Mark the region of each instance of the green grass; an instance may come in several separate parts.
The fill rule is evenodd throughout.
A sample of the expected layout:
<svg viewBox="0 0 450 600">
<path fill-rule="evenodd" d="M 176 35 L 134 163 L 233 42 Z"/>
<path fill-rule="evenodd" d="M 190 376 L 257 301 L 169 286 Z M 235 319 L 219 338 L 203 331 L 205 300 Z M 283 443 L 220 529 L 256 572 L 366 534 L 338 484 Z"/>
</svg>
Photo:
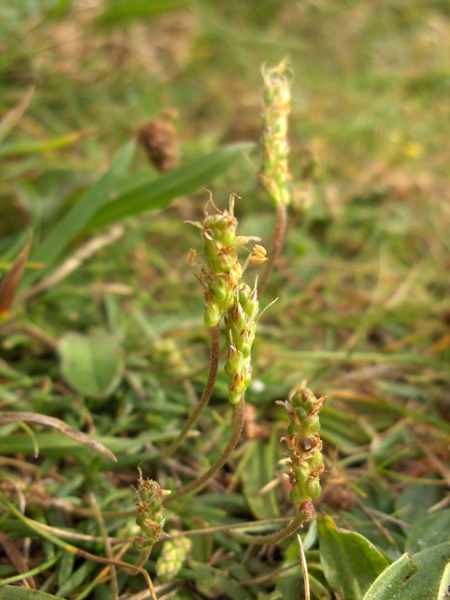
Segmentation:
<svg viewBox="0 0 450 600">
<path fill-rule="evenodd" d="M 208 335 L 202 321 L 202 290 L 185 259 L 190 248 L 200 249 L 198 231 L 182 222 L 201 219 L 210 188 L 219 207 L 224 208 L 232 191 L 243 198 L 236 205 L 240 233 L 260 236 L 269 247 L 275 216 L 254 176 L 259 166 L 261 64 L 275 65 L 288 54 L 293 71 L 290 166 L 293 178 L 293 198 L 284 253 L 261 300 L 263 306 L 278 298 L 259 324 L 253 359 L 253 384 L 246 395 L 260 429 L 246 430 L 238 449 L 214 482 L 197 496 L 176 501 L 167 509 L 165 530 L 188 531 L 193 548 L 174 582 L 162 584 L 153 573 L 164 544 L 156 545 L 146 566 L 160 598 L 299 598 L 304 595 L 297 539 L 292 539 L 264 552 L 246 546 L 224 530 L 228 525 L 253 522 L 252 533 L 267 533 L 266 519 L 290 517 L 293 509 L 281 478 L 286 412 L 274 403 L 302 380 L 327 399 L 321 418 L 327 469 L 317 511 L 329 514 L 338 526 L 367 538 L 373 546 L 332 528 L 325 516 L 302 531 L 313 599 L 357 598 L 360 553 L 372 564 L 365 574 L 372 581 L 385 563 L 394 563 L 379 589 L 396 582 L 392 569 L 405 573 L 408 565 L 396 562 L 407 549 L 419 565 L 416 578 L 399 590 L 399 599 L 436 600 L 439 592 L 422 580 L 434 563 L 440 580 L 448 550 L 448 471 L 450 319 L 449 292 L 449 93 L 450 13 L 446 2 L 401 0 L 373 4 L 365 1 L 281 2 L 213 2 L 204 0 L 169 3 L 171 10 L 157 14 L 161 2 L 138 3 L 149 15 L 128 14 L 123 23 L 99 16 L 115 4 L 6 0 L 0 7 L 0 115 L 5 116 L 34 88 L 30 103 L 17 123 L 11 122 L 0 147 L 0 267 L 5 274 L 33 229 L 33 247 L 23 286 L 13 308 L 14 318 L 0 325 L 0 411 L 41 412 L 99 440 L 117 455 L 117 464 L 53 430 L 10 423 L 0 428 L 0 599 L 10 598 L 7 583 L 17 586 L 32 575 L 36 590 L 67 599 L 130 597 L 146 588 L 145 578 L 94 561 L 92 557 L 112 557 L 134 564 L 139 554 L 123 543 L 137 534 L 133 513 L 138 468 L 169 490 L 205 471 L 229 440 L 232 413 L 222 368 L 209 406 L 193 435 L 168 462 L 158 458 L 192 412 L 192 390 L 200 395 L 207 375 Z M 113 392 L 97 380 L 93 395 L 67 383 L 57 347 L 74 332 L 89 335 L 98 328 L 106 330 L 119 358 L 108 366 L 118 383 Z M 168 107 L 176 110 L 182 158 L 179 169 L 160 176 L 140 149 L 127 145 L 139 127 Z M 32 295 L 30 283 L 50 273 L 87 244 L 106 235 L 113 223 L 122 229 L 73 271 Z M 353 583 L 352 591 L 333 575 L 334 543 L 342 550 L 343 578 Z M 107 203 L 111 190 L 117 192 L 119 203 Z M 76 556 L 71 544 L 90 554 Z M 224 528 L 202 535 L 199 529 Z M 249 267 L 250 282 L 259 270 Z"/>
</svg>

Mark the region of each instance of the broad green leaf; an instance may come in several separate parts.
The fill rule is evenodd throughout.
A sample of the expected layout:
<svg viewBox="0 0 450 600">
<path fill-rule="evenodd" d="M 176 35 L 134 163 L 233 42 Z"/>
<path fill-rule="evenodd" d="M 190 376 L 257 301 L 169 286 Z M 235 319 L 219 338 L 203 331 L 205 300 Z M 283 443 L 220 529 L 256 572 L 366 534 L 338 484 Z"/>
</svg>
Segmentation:
<svg viewBox="0 0 450 600">
<path fill-rule="evenodd" d="M 426 549 L 443 542 L 450 540 L 450 508 L 430 515 L 415 525 L 411 530 L 407 538 L 405 546 L 405 550 L 411 554 Z"/>
<path fill-rule="evenodd" d="M 260 491 L 273 480 L 277 462 L 280 458 L 277 450 L 279 447 L 278 436 L 275 431 L 269 443 L 262 443 L 256 440 L 249 443 L 242 459 L 245 465 L 242 470 L 241 477 L 244 490 L 244 494 L 254 516 L 258 519 L 268 519 L 275 518 L 280 516 L 279 509 L 274 488 L 262 493 Z"/>
<path fill-rule="evenodd" d="M 123 20 L 146 17 L 167 12 L 174 9 L 182 7 L 187 5 L 187 0 L 117 0 L 114 2 L 110 2 L 97 21 L 100 25 L 109 25 L 117 23 L 123 23 Z"/>
<path fill-rule="evenodd" d="M 450 543 L 446 542 L 432 547 L 428 549 L 412 555 L 411 560 L 415 568 L 415 572 L 404 582 L 399 592 L 395 597 L 395 600 L 443 600 L 438 595 L 441 583 L 446 565 L 450 559 Z"/>
<path fill-rule="evenodd" d="M 389 564 L 388 560 L 365 538 L 357 533 L 337 528 L 330 517 L 324 515 L 318 517 L 318 527 L 321 559 L 325 576 L 332 589 L 346 600 L 360 600 L 372 583 Z"/>
<path fill-rule="evenodd" d="M 195 192 L 199 188 L 203 187 L 216 177 L 222 174 L 231 166 L 242 159 L 242 152 L 252 149 L 253 143 L 242 143 L 223 147 L 207 155 L 196 159 L 166 174 L 143 185 L 138 186 L 115 198 L 102 207 L 86 228 L 90 229 L 97 227 L 107 225 L 118 220 L 150 210 L 158 209 L 165 206 L 176 197 Z"/>
<path fill-rule="evenodd" d="M 363 600 L 392 600 L 399 591 L 404 582 L 414 571 L 414 567 L 409 554 L 405 554 L 397 560 L 381 573 L 371 586 L 364 596 Z"/>
<path fill-rule="evenodd" d="M 123 358 L 121 346 L 115 336 L 101 329 L 96 329 L 86 335 L 75 333 L 68 333 L 61 340 L 59 350 L 61 361 L 61 372 L 65 379 L 71 386 L 75 390 L 81 394 L 96 398 L 104 398 L 112 393 L 120 381 L 123 370 Z"/>
<path fill-rule="evenodd" d="M 58 223 L 44 242 L 31 254 L 31 260 L 43 263 L 47 267 L 52 265 L 74 238 L 80 232 L 99 210 L 102 205 L 110 201 L 110 195 L 115 189 L 118 182 L 125 174 L 130 164 L 135 148 L 135 142 L 129 142 L 120 152 L 113 162 L 110 168 L 99 180 L 66 214 Z M 30 284 L 40 276 L 40 272 L 26 273 L 24 279 L 26 284 Z"/>
<path fill-rule="evenodd" d="M 8 585 L 0 589 L 0 600 L 60 600 L 60 597 L 49 594 L 31 589 L 17 586 L 12 586 Z"/>
<path fill-rule="evenodd" d="M 414 600 L 442 600 L 448 596 L 443 595 L 448 591 L 447 587 L 450 582 L 450 568 L 448 562 L 450 558 L 450 542 L 436 545 L 413 555 L 405 554 L 383 572 L 372 585 L 364 596 L 363 600 Z"/>
</svg>

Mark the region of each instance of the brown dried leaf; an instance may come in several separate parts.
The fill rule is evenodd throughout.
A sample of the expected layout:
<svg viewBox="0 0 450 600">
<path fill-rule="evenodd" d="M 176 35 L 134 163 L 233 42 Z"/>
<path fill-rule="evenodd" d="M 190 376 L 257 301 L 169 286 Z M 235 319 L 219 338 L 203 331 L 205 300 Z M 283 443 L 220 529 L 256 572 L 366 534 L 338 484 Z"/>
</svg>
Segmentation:
<svg viewBox="0 0 450 600">
<path fill-rule="evenodd" d="M 12 266 L 0 282 L 0 317 L 4 316 L 8 316 L 18 287 L 22 278 L 25 267 L 28 257 L 32 239 L 30 239 L 17 257 Z"/>
<path fill-rule="evenodd" d="M 27 412 L 11 412 L 9 413 L 0 414 L 0 426 L 21 421 L 34 423 L 56 429 L 65 435 L 72 438 L 90 448 L 117 462 L 117 459 L 113 453 L 100 443 L 94 440 L 85 434 L 71 427 L 59 419 L 45 415 Z"/>
<path fill-rule="evenodd" d="M 15 543 L 13 539 L 8 536 L 5 532 L 0 532 L 0 543 L 11 562 L 15 567 L 18 573 L 22 574 L 26 573 L 30 570 L 27 562 L 20 552 Z M 32 589 L 36 590 L 36 585 L 33 577 L 26 578 L 26 580 Z"/>
</svg>

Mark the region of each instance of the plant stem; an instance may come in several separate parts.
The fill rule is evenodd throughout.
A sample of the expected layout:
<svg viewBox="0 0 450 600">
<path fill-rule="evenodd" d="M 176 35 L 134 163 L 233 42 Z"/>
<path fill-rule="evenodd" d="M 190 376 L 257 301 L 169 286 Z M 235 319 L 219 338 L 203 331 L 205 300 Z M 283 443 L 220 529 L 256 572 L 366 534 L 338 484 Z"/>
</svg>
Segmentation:
<svg viewBox="0 0 450 600">
<path fill-rule="evenodd" d="M 221 455 L 213 465 L 201 476 L 165 499 L 165 505 L 169 504 L 174 501 L 193 492 L 197 491 L 204 487 L 209 480 L 219 471 L 229 458 L 235 447 L 241 435 L 245 419 L 245 401 L 243 396 L 237 404 L 235 404 L 235 408 L 232 433 L 229 442 Z"/>
<path fill-rule="evenodd" d="M 193 413 L 185 424 L 179 435 L 162 454 L 162 458 L 169 458 L 185 439 L 190 429 L 194 426 L 207 404 L 211 396 L 215 383 L 218 370 L 220 343 L 220 322 L 210 329 L 210 365 L 208 377 L 200 400 Z"/>
<path fill-rule="evenodd" d="M 310 514 L 303 514 L 301 510 L 299 510 L 294 518 L 290 521 L 286 527 L 273 533 L 262 535 L 253 535 L 237 532 L 236 531 L 230 532 L 230 535 L 238 541 L 249 544 L 256 545 L 273 545 L 277 544 L 291 535 L 307 521 L 311 519 L 312 515 Z"/>
<path fill-rule="evenodd" d="M 263 292 L 266 287 L 274 268 L 276 262 L 281 253 L 284 242 L 287 223 L 287 209 L 285 204 L 278 204 L 276 207 L 276 220 L 272 244 L 272 248 L 270 253 L 269 260 L 266 265 L 264 273 L 258 287 L 259 296 L 261 297 Z"/>
</svg>

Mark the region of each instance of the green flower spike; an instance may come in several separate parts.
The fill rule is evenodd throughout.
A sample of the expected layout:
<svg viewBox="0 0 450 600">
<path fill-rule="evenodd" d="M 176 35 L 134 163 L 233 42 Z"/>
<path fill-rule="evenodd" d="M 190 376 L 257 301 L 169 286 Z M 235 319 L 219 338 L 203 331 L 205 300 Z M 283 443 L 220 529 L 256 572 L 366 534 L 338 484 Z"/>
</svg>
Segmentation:
<svg viewBox="0 0 450 600">
<path fill-rule="evenodd" d="M 210 328 L 215 327 L 223 316 L 234 307 L 237 298 L 243 271 L 242 265 L 238 262 L 237 252 L 239 248 L 245 248 L 247 243 L 251 240 L 259 241 L 258 237 L 245 237 L 236 235 L 237 220 L 234 214 L 234 200 L 237 195 L 233 194 L 230 197 L 228 210 L 221 211 L 215 206 L 211 196 L 209 201 L 218 213 L 210 216 L 205 209 L 205 217 L 202 223 L 187 221 L 201 230 L 204 246 L 205 261 L 202 265 L 200 280 L 204 288 L 204 296 L 205 308 L 204 319 L 206 326 Z M 256 245 L 249 258 L 253 262 L 265 262 L 265 250 L 262 246 Z M 190 252 L 190 262 L 195 261 L 195 252 Z"/>
<path fill-rule="evenodd" d="M 287 138 L 288 124 L 288 118 L 290 111 L 291 98 L 290 91 L 290 82 L 286 77 L 286 64 L 285 60 L 276 67 L 271 69 L 263 69 L 264 88 L 263 93 L 264 106 L 263 119 L 262 152 L 262 167 L 259 173 L 259 178 L 271 201 L 276 206 L 282 204 L 286 205 L 290 203 L 289 186 L 290 177 L 288 167 L 288 160 L 289 146 Z"/>
<path fill-rule="evenodd" d="M 167 537 L 163 530 L 165 520 L 163 517 L 163 504 L 165 497 L 171 492 L 162 489 L 156 481 L 148 479 L 143 480 L 141 469 L 138 469 L 139 473 L 138 488 L 135 489 L 137 497 L 136 504 L 138 511 L 138 515 L 136 522 L 140 528 L 142 533 L 136 537 L 133 546 L 137 550 L 141 551 L 150 548 L 163 537 Z"/>
<path fill-rule="evenodd" d="M 225 321 L 229 342 L 229 347 L 225 370 L 230 379 L 229 388 L 229 401 L 235 405 L 245 393 L 250 384 L 252 371 L 251 362 L 251 350 L 256 332 L 257 317 L 259 306 L 256 283 L 252 291 L 246 283 L 240 285 L 238 298 L 234 306 L 225 317 Z"/>
<path fill-rule="evenodd" d="M 311 501 L 320 495 L 321 489 L 319 478 L 325 467 L 322 452 L 322 441 L 319 436 L 320 428 L 319 413 L 324 403 L 325 397 L 317 399 L 313 392 L 306 387 L 306 382 L 303 382 L 300 387 L 294 388 L 286 402 L 277 402 L 287 409 L 289 419 L 288 436 L 282 439 L 287 443 L 289 457 L 286 463 L 288 468 L 288 474 L 292 487 L 290 495 L 291 500 L 304 515 L 313 515 L 315 511 Z"/>
</svg>

